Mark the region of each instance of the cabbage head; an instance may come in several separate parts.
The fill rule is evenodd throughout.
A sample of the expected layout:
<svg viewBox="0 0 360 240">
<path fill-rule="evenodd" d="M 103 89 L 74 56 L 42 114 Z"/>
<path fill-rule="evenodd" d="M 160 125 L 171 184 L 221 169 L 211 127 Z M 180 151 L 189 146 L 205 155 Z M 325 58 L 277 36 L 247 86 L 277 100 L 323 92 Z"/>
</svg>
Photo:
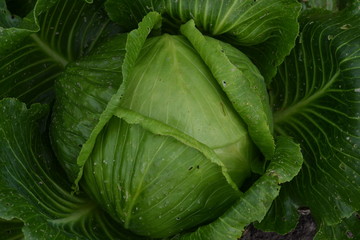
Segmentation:
<svg viewBox="0 0 360 240">
<path fill-rule="evenodd" d="M 260 152 L 249 135 L 246 124 L 223 89 L 231 88 L 236 89 L 241 87 L 239 82 L 224 82 L 220 85 L 198 52 L 184 35 L 163 34 L 146 39 L 127 81 L 121 100 L 114 113 L 107 121 L 97 135 L 92 145 L 83 168 L 83 178 L 80 183 L 86 190 L 109 214 L 126 228 L 137 234 L 157 238 L 170 236 L 217 218 L 242 195 L 240 187 L 251 174 L 251 165 L 258 160 Z M 52 130 L 52 137 L 59 159 L 77 159 L 78 151 L 71 152 L 76 139 L 82 147 L 83 139 L 89 138 L 87 128 L 96 127 L 83 124 L 90 122 L 91 115 L 75 113 L 75 111 L 92 111 L 91 106 L 96 105 L 100 111 L 106 107 L 101 98 L 113 90 L 104 86 L 104 90 L 89 94 L 82 80 L 88 83 L 86 78 L 76 79 L 65 75 L 58 83 L 59 100 L 54 115 Z M 207 42 L 221 46 L 222 50 L 233 62 L 248 70 L 237 81 L 252 82 L 253 86 L 260 89 L 258 99 L 263 99 L 265 106 L 269 106 L 264 80 L 256 67 L 245 55 L 235 48 L 210 38 L 204 38 Z M 122 36 L 112 40 L 114 45 L 124 45 L 127 36 Z M 77 71 L 79 64 L 73 69 L 71 65 L 68 71 Z M 79 87 L 70 87 L 74 80 Z M 68 167 L 68 173 L 78 171 Z M 264 110 L 263 116 L 271 118 Z M 234 66 L 233 71 L 240 71 Z M 236 101 L 247 101 L 245 98 Z M 64 162 L 63 166 L 69 166 Z"/>
</svg>

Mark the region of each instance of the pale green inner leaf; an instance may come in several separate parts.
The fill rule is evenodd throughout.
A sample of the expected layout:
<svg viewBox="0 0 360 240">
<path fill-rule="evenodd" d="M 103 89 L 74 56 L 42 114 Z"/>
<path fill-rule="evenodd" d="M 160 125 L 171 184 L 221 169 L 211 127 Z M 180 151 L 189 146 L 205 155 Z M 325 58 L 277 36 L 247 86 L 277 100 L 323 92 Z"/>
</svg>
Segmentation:
<svg viewBox="0 0 360 240">
<path fill-rule="evenodd" d="M 232 106 L 207 67 L 188 41 L 183 37 L 171 35 L 163 35 L 148 40 L 144 46 L 131 76 L 128 81 L 127 88 L 122 101 L 121 106 L 137 112 L 143 115 L 160 121 L 185 133 L 211 148 L 215 151 L 226 166 L 229 173 L 239 186 L 248 175 L 250 162 L 256 157 L 254 148 L 247 132 L 245 125 Z"/>
</svg>

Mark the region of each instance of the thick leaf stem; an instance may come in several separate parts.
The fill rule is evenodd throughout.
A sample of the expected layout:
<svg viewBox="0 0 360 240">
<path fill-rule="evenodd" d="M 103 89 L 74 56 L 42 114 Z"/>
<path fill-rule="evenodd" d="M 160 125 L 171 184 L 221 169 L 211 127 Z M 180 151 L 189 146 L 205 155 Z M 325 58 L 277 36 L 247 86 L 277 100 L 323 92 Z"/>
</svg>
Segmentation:
<svg viewBox="0 0 360 240">
<path fill-rule="evenodd" d="M 305 98 L 293 105 L 282 111 L 279 111 L 274 114 L 274 123 L 277 124 L 282 122 L 286 122 L 291 116 L 302 111 L 302 109 L 310 104 L 325 94 L 325 92 L 329 90 L 329 89 L 336 80 L 338 77 L 341 71 L 337 71 L 327 84 L 321 89 L 313 94 Z"/>
<path fill-rule="evenodd" d="M 47 44 L 38 37 L 39 36 L 35 34 L 31 34 L 30 36 L 44 53 L 45 53 L 49 56 L 57 63 L 64 68 L 68 64 L 68 60 L 66 59 L 58 53 L 51 49 L 48 44 Z"/>
</svg>

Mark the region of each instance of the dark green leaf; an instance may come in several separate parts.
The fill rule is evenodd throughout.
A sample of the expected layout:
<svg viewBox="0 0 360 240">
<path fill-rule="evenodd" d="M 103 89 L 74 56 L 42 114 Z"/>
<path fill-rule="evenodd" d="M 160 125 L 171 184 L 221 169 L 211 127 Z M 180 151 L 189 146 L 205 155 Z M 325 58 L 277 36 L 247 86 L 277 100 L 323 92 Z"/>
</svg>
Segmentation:
<svg viewBox="0 0 360 240">
<path fill-rule="evenodd" d="M 295 228 L 298 223 L 299 219 L 298 206 L 295 204 L 293 199 L 289 196 L 288 192 L 289 184 L 284 184 L 281 189 L 279 196 L 273 202 L 271 207 L 264 218 L 259 224 L 259 222 L 253 223 L 256 228 L 266 232 L 276 232 L 280 234 L 285 234 L 289 232 Z"/>
<path fill-rule="evenodd" d="M 148 12 L 155 11 L 162 13 L 168 24 L 173 25 L 177 28 L 188 20 L 193 19 L 198 27 L 205 33 L 223 39 L 237 46 L 242 46 L 242 50 L 246 52 L 259 68 L 264 77 L 266 82 L 270 82 L 272 78 L 276 73 L 276 68 L 284 59 L 294 45 L 294 41 L 298 32 L 298 26 L 297 19 L 301 6 L 294 0 L 236 0 L 212 1 L 214 0 L 196 1 L 189 1 L 173 0 L 169 1 L 153 0 L 149 1 L 141 0 L 127 1 L 107 0 L 106 4 L 106 8 L 111 18 L 125 28 L 132 29 L 136 27 L 136 25 Z"/>
<path fill-rule="evenodd" d="M 81 0 L 72 1 L 68 0 L 50 1 L 38 0 L 34 8 L 20 23 L 16 24 L 16 28 L 0 28 L 0 98 L 7 97 L 16 97 L 27 103 L 40 102 L 50 102 L 53 98 L 53 85 L 54 81 L 64 69 L 68 63 L 86 54 L 92 50 L 94 46 L 104 38 L 119 31 L 119 28 L 110 22 L 102 8 L 102 1 L 97 1 L 93 4 L 88 4 Z"/>
<path fill-rule="evenodd" d="M 83 145 L 89 136 L 94 126 L 96 125 L 100 115 L 106 107 L 113 94 L 115 94 L 122 81 L 122 65 L 125 53 L 125 46 L 127 35 L 123 34 L 109 40 L 96 49 L 88 56 L 68 65 L 66 70 L 58 80 L 55 86 L 56 98 L 50 131 L 53 142 L 53 148 L 57 157 L 66 171 L 71 179 L 75 179 L 78 172 L 78 168 L 76 159 Z"/>
<path fill-rule="evenodd" d="M 306 12 L 302 18 L 302 28 L 297 46 L 281 67 L 278 75 L 272 85 L 272 99 L 276 113 L 274 114 L 275 129 L 278 134 L 293 136 L 300 143 L 304 155 L 305 163 L 301 172 L 286 190 L 297 206 L 309 206 L 313 215 L 317 221 L 329 226 L 340 222 L 342 218 L 350 216 L 355 211 L 360 209 L 360 147 L 360 42 L 359 7 L 348 11 L 337 13 L 332 13 L 316 10 Z"/>
</svg>

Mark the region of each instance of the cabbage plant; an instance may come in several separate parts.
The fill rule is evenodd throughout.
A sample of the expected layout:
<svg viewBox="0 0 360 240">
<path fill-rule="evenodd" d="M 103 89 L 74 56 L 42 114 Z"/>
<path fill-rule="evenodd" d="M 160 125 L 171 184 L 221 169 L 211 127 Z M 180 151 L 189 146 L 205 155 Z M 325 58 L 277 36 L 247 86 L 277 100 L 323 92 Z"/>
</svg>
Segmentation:
<svg viewBox="0 0 360 240">
<path fill-rule="evenodd" d="M 360 51 L 360 1 L 233 0 L 213 1 L 109 0 L 105 1 L 59 0 L 1 1 L 0 5 L 0 235 L 7 239 L 239 239 L 249 223 L 262 230 L 285 234 L 295 227 L 299 218 L 299 209 L 309 208 L 317 224 L 316 239 L 355 239 L 360 236 L 359 228 L 360 134 L 359 87 Z"/>
</svg>

